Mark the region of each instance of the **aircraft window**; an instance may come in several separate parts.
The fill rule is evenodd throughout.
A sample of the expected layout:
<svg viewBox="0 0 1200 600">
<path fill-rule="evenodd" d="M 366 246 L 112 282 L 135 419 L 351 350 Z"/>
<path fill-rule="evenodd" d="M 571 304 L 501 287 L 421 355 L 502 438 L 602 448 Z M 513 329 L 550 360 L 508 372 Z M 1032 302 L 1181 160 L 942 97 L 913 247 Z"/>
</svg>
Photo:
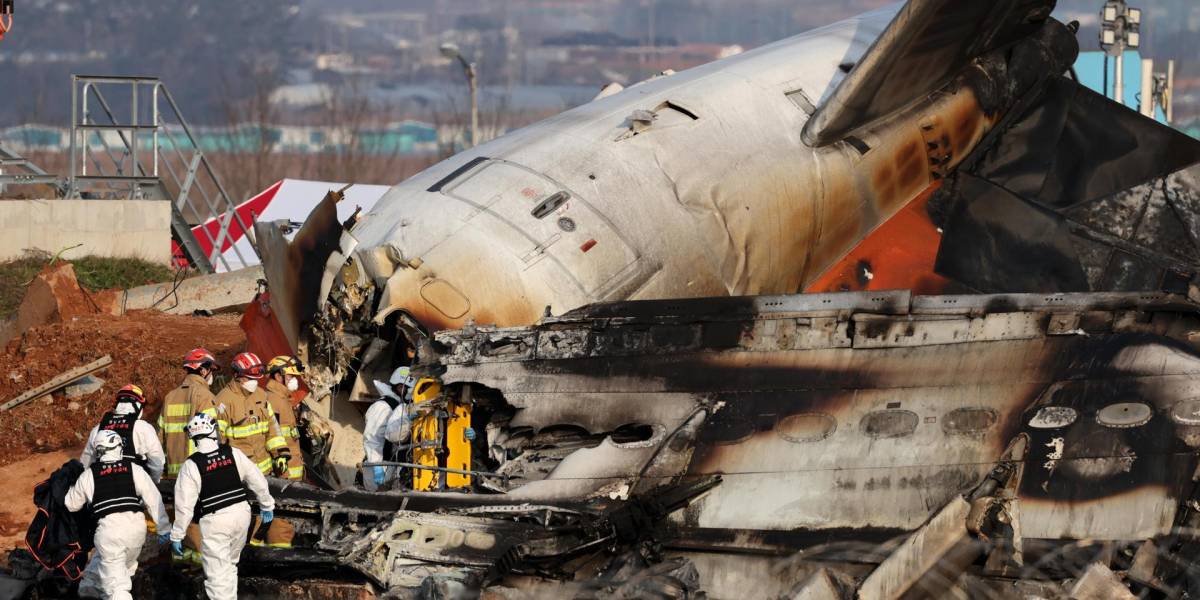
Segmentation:
<svg viewBox="0 0 1200 600">
<path fill-rule="evenodd" d="M 915 431 L 920 419 L 916 413 L 905 410 L 882 410 L 866 414 L 861 423 L 862 432 L 870 437 L 880 439 L 904 437 L 910 435 Z"/>
<path fill-rule="evenodd" d="M 532 209 L 531 215 L 537 219 L 541 219 L 549 215 L 566 203 L 570 199 L 570 195 L 564 191 L 558 191 L 544 200 Z"/>
<path fill-rule="evenodd" d="M 990 429 L 997 421 L 998 417 L 996 411 L 986 408 L 961 408 L 950 411 L 943 417 L 943 427 L 946 432 L 952 434 L 978 434 Z"/>
<path fill-rule="evenodd" d="M 795 443 L 808 443 L 821 441 L 833 434 L 836 429 L 836 420 L 829 415 L 817 413 L 806 413 L 787 416 L 780 420 L 775 429 L 782 439 Z"/>
<path fill-rule="evenodd" d="M 733 416 L 715 420 L 708 432 L 712 436 L 714 445 L 734 445 L 739 444 L 747 440 L 757 432 L 753 424 L 747 417 Z"/>
<path fill-rule="evenodd" d="M 1200 425 L 1200 399 L 1181 400 L 1172 407 L 1171 417 L 1174 421 L 1180 424 L 1193 426 Z"/>
<path fill-rule="evenodd" d="M 1036 429 L 1051 429 L 1065 427 L 1075 422 L 1077 418 L 1077 413 L 1074 409 L 1067 407 L 1047 406 L 1040 409 L 1029 422 L 1029 427 Z"/>
<path fill-rule="evenodd" d="M 1100 410 L 1096 416 L 1097 422 L 1107 427 L 1118 428 L 1129 428 L 1141 426 L 1149 422 L 1153 415 L 1153 410 L 1149 405 L 1141 403 L 1116 403 L 1108 406 Z"/>
</svg>

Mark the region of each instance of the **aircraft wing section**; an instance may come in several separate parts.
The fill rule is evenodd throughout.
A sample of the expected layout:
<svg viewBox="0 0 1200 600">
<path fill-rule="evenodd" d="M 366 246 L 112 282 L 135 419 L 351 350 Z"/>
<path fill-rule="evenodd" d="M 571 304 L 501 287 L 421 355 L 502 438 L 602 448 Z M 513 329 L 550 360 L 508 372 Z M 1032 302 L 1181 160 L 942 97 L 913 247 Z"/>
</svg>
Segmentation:
<svg viewBox="0 0 1200 600">
<path fill-rule="evenodd" d="M 1003 47 L 1036 31 L 1049 16 L 1056 4 L 1055 0 L 997 0 L 993 2 L 954 0 L 909 0 L 874 44 L 806 124 L 803 133 L 805 143 L 815 146 L 823 146 L 842 139 L 855 129 L 887 116 L 922 96 L 939 89 L 981 54 Z"/>
<path fill-rule="evenodd" d="M 1119 210 L 1110 197 L 1200 162 L 1200 141 L 1145 117 L 1057 74 L 1025 111 L 1016 111 L 998 128 L 991 144 L 986 140 L 941 189 L 935 203 L 946 216 L 936 267 L 938 273 L 978 291 L 1056 292 L 1186 288 L 1186 282 L 1196 274 L 1195 252 L 1185 252 L 1183 246 L 1198 245 L 1180 198 L 1166 193 L 1157 201 L 1168 205 L 1159 234 L 1146 240 L 1136 235 L 1143 224 L 1150 197 L 1134 198 L 1136 210 Z M 1179 239 L 1166 248 L 1147 245 L 1155 238 Z"/>
</svg>

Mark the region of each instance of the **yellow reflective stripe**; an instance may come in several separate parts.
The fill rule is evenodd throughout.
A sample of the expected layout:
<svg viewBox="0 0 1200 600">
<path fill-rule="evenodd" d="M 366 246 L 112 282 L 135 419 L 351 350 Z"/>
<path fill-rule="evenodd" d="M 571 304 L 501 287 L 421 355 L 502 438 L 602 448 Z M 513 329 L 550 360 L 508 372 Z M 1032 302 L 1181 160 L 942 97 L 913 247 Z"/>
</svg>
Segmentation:
<svg viewBox="0 0 1200 600">
<path fill-rule="evenodd" d="M 173 476 L 177 476 L 181 469 L 184 463 L 169 463 L 165 465 L 165 474 Z"/>
<path fill-rule="evenodd" d="M 169 417 L 190 417 L 192 414 L 191 404 L 168 404 L 163 414 Z"/>
<path fill-rule="evenodd" d="M 285 437 L 296 438 L 300 438 L 300 433 L 298 427 L 292 426 L 281 426 L 281 432 Z"/>
<path fill-rule="evenodd" d="M 186 423 L 161 423 L 160 426 L 161 430 L 165 433 L 184 433 L 186 430 Z"/>
<path fill-rule="evenodd" d="M 272 466 L 272 461 L 271 457 L 257 463 L 258 468 L 265 474 L 271 470 Z"/>
<path fill-rule="evenodd" d="M 268 423 L 263 422 L 230 427 L 227 433 L 230 437 L 237 438 L 249 437 L 255 435 L 264 434 L 269 431 Z"/>
<path fill-rule="evenodd" d="M 278 543 L 267 543 L 266 546 L 273 548 L 291 548 L 294 546 L 290 543 L 276 542 Z"/>
<path fill-rule="evenodd" d="M 276 450 L 287 446 L 287 442 L 284 438 L 280 436 L 276 436 L 271 438 L 267 440 L 266 446 L 268 450 Z"/>
<path fill-rule="evenodd" d="M 288 470 L 288 477 L 292 479 L 302 479 L 304 474 L 304 466 L 298 466 L 296 467 L 290 467 Z"/>
</svg>

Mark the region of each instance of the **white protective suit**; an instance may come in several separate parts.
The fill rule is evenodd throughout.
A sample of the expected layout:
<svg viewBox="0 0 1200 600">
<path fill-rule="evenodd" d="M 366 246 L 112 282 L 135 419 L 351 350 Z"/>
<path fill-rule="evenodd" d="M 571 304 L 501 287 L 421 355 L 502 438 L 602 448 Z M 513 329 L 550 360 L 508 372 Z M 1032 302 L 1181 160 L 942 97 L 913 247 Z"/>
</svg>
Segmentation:
<svg viewBox="0 0 1200 600">
<path fill-rule="evenodd" d="M 384 455 L 384 443 L 402 444 L 407 443 L 411 430 L 411 421 L 409 416 L 412 394 L 411 388 L 406 388 L 406 401 L 400 401 L 394 410 L 385 399 L 380 399 L 370 406 L 365 415 L 363 439 L 365 457 L 365 462 L 392 461 L 394 457 Z M 373 491 L 378 489 L 374 478 L 375 468 L 364 468 L 362 475 L 365 489 Z M 394 400 L 400 400 L 389 384 L 376 380 L 375 385 L 380 394 Z M 394 479 L 399 471 L 397 467 L 384 467 L 384 484 Z"/>
<path fill-rule="evenodd" d="M 252 516 L 249 503 L 242 502 L 221 509 L 200 519 L 202 565 L 205 575 L 205 589 L 209 600 L 237 600 L 238 564 L 242 550 L 246 544 Z M 188 460 L 183 463 L 174 487 L 175 520 L 171 529 L 170 539 L 174 542 L 182 541 L 192 518 L 201 487 L 201 475 L 195 461 Z M 235 463 L 242 482 L 257 499 L 262 511 L 274 511 L 274 501 L 269 492 L 268 482 L 256 465 L 240 450 L 232 448 Z M 210 437 L 196 441 L 196 452 L 205 453 L 216 451 L 218 443 Z"/>
<path fill-rule="evenodd" d="M 104 516 L 99 520 L 94 539 L 95 550 L 80 585 L 80 595 L 95 595 L 112 600 L 131 600 L 132 578 L 137 569 L 139 555 L 146 539 L 147 531 L 144 514 L 135 512 L 121 512 Z M 166 531 L 171 525 L 155 483 L 147 472 L 138 465 L 133 465 L 133 477 L 136 493 L 155 522 L 159 531 Z M 93 472 L 89 469 L 84 471 L 65 496 L 65 503 L 69 511 L 76 512 L 91 503 L 94 492 Z M 118 453 L 102 456 L 101 460 L 119 461 L 122 456 Z"/>
<path fill-rule="evenodd" d="M 145 469 L 156 483 L 160 481 L 166 459 L 165 454 L 153 425 L 139 418 L 134 424 L 132 437 L 134 447 L 130 453 L 145 456 L 146 462 Z M 91 431 L 80 459 L 84 467 L 89 467 L 94 460 L 93 444 L 99 428 L 98 424 Z M 127 414 L 137 410 L 127 402 L 120 402 L 114 409 L 115 414 Z"/>
</svg>

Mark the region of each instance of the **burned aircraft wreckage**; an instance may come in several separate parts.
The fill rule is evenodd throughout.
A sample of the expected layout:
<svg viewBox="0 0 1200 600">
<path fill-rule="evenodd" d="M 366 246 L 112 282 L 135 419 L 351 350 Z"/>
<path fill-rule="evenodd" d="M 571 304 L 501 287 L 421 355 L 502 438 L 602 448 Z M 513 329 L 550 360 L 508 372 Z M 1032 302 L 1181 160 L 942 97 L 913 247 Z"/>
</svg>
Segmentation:
<svg viewBox="0 0 1200 600">
<path fill-rule="evenodd" d="M 912 0 L 722 61 L 638 84 L 449 159 L 393 188 L 369 214 L 352 213 L 332 192 L 289 242 L 280 224 L 257 225 L 274 319 L 309 368 L 306 451 L 324 487 L 276 484 L 280 513 L 298 524 L 298 549 L 254 551 L 253 560 L 357 572 L 391 593 L 657 597 L 771 597 L 1054 596 L 1082 586 L 1109 595 L 1144 589 L 1168 595 L 1196 594 L 1197 450 L 1200 446 L 1199 195 L 1167 175 L 1200 161 L 1200 143 L 1094 94 L 1066 75 L 1076 56 L 1075 26 L 1050 19 L 1053 1 Z M 394 460 L 408 470 L 395 490 L 371 493 L 353 488 L 361 460 L 361 413 L 374 381 L 404 363 L 420 373 L 412 444 Z"/>
</svg>

